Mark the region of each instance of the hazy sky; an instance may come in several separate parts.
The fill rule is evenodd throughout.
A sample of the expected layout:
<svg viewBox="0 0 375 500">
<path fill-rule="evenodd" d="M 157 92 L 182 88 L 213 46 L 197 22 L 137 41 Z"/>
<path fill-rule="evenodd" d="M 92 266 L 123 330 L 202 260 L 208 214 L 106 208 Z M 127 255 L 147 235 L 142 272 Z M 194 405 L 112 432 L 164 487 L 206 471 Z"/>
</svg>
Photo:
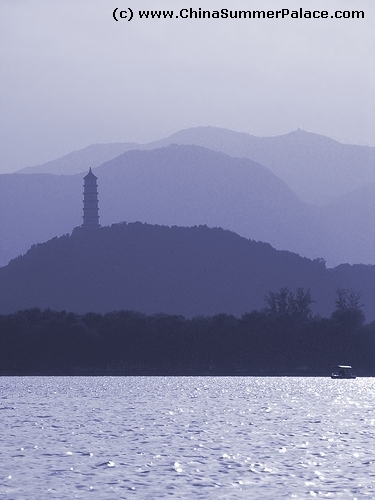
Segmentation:
<svg viewBox="0 0 375 500">
<path fill-rule="evenodd" d="M 1 125 L 0 172 L 7 172 L 52 159 L 95 142 L 137 141 L 146 142 L 163 137 L 183 128 L 200 125 L 214 125 L 261 136 L 278 135 L 300 128 L 332 137 L 342 142 L 375 145 L 375 0 L 369 0 L 163 0 L 8 0 L 0 0 L 0 99 Z M 255 10 L 299 9 L 312 10 L 365 10 L 365 19 L 281 20 L 176 19 L 170 20 L 139 20 L 115 22 L 111 14 L 116 7 L 133 9 L 134 13 L 141 9 L 173 9 L 177 12 L 183 8 Z"/>
</svg>

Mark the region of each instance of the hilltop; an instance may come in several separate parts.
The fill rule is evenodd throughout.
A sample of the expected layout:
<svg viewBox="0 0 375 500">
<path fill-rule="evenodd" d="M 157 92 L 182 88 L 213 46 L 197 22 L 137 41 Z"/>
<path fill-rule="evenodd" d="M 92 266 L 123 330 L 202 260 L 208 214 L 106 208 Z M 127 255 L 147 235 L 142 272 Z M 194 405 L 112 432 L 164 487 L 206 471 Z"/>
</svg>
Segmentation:
<svg viewBox="0 0 375 500">
<path fill-rule="evenodd" d="M 187 228 L 152 225 L 137 223 L 121 223 L 89 232 L 77 227 L 72 233 L 32 247 L 26 254 L 11 261 L 9 265 L 0 269 L 0 315 L 34 307 L 72 311 L 77 313 L 94 312 L 102 313 L 115 310 L 134 310 L 147 314 L 162 313 L 183 315 L 187 317 L 224 313 L 238 315 L 264 307 L 264 294 L 282 287 L 311 289 L 315 312 L 328 317 L 334 310 L 335 292 L 339 286 L 352 288 L 363 292 L 364 311 L 368 321 L 375 319 L 373 305 L 375 297 L 375 266 L 342 266 L 327 270 L 321 260 L 311 260 L 290 252 L 276 250 L 268 244 L 246 239 L 232 232 L 200 226 Z"/>
</svg>

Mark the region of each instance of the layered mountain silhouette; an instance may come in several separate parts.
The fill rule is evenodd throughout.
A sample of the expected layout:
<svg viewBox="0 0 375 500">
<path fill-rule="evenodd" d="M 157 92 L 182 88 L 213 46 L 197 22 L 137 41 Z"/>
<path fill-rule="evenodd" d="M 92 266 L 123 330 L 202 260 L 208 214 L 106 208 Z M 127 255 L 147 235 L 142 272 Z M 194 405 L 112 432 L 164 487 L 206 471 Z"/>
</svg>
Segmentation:
<svg viewBox="0 0 375 500">
<path fill-rule="evenodd" d="M 247 159 L 236 158 L 196 146 L 171 145 L 164 148 L 148 151 L 128 151 L 94 170 L 99 179 L 99 199 L 101 223 L 107 225 L 125 220 L 171 225 L 188 226 L 206 224 L 212 227 L 224 227 L 247 237 L 268 242 L 280 249 L 292 250 L 309 257 L 329 257 L 336 262 L 340 262 L 334 250 L 325 246 L 327 237 L 316 222 L 316 210 L 304 203 L 288 188 L 286 184 L 264 167 Z M 25 252 L 31 245 L 70 231 L 74 227 L 81 224 L 82 204 L 82 176 L 58 176 L 43 174 L 22 175 L 12 174 L 0 177 L 0 191 L 3 217 L 0 221 L 2 263 L 6 265 L 6 260 Z"/>
<path fill-rule="evenodd" d="M 213 127 L 197 127 L 178 132 L 167 138 L 158 142 L 159 146 L 174 142 L 180 144 L 196 144 L 214 150 L 223 152 L 232 156 L 249 158 L 262 164 L 283 180 L 301 199 L 309 203 L 321 205 L 332 201 L 337 197 L 375 180 L 375 147 L 342 144 L 325 136 L 299 130 L 284 135 L 272 137 L 256 137 L 251 135 Z"/>
<path fill-rule="evenodd" d="M 219 128 L 206 126 L 182 130 L 166 138 L 147 144 L 124 143 L 120 144 L 97 144 L 45 164 L 21 169 L 20 173 L 43 173 L 64 174 L 79 173 L 116 157 L 129 149 L 154 149 L 174 144 L 193 144 L 224 153 L 231 156 L 248 158 L 265 166 L 284 181 L 304 202 L 320 205 L 331 202 L 336 198 L 375 181 L 375 148 L 355 145 L 347 145 L 317 134 L 299 130 L 284 135 L 272 137 L 257 137 L 247 134 Z"/>
<path fill-rule="evenodd" d="M 99 179 L 99 200 L 101 223 L 107 225 L 122 221 L 139 221 L 157 224 L 188 226 L 206 224 L 211 227 L 223 227 L 246 237 L 271 243 L 275 248 L 293 251 L 310 258 L 324 258 L 330 267 L 341 263 L 374 263 L 375 251 L 372 223 L 373 197 L 358 196 L 355 207 L 344 198 L 324 207 L 315 207 L 302 202 L 283 181 L 263 166 L 245 158 L 237 158 L 193 145 L 171 145 L 153 150 L 130 150 L 105 163 L 94 170 Z M 0 176 L 0 205 L 2 216 L 0 220 L 0 265 L 4 265 L 12 258 L 27 251 L 31 245 L 48 240 L 56 235 L 68 233 L 82 222 L 82 174 L 69 176 L 41 174 L 9 174 Z"/>
<path fill-rule="evenodd" d="M 21 175 L 17 174 L 0 175 L 0 265 L 5 265 L 10 259 L 26 252 L 31 245 L 48 240 L 55 236 L 70 232 L 72 228 L 82 223 L 82 178 L 73 176 L 59 176 L 44 174 Z"/>
<path fill-rule="evenodd" d="M 136 143 L 111 143 L 107 144 L 93 144 L 87 147 L 70 153 L 54 160 L 39 165 L 22 168 L 16 173 L 26 174 L 45 173 L 57 175 L 72 175 L 86 171 L 90 168 L 94 168 L 102 164 L 131 149 L 140 149 L 140 145 Z"/>
<path fill-rule="evenodd" d="M 232 232 L 202 226 L 189 228 L 160 226 L 137 223 L 122 223 L 94 230 L 75 229 L 71 235 L 66 235 L 32 247 L 24 256 L 16 258 L 0 270 L 0 314 L 8 313 L 27 308 L 37 307 L 78 312 L 106 312 L 119 309 L 134 310 L 150 314 L 159 312 L 192 316 L 225 313 L 239 315 L 265 306 L 264 295 L 270 291 L 277 291 L 282 287 L 310 289 L 316 312 L 328 317 L 334 311 L 335 292 L 340 285 L 363 292 L 364 311 L 369 321 L 375 319 L 374 303 L 375 297 L 375 266 L 344 265 L 328 271 L 321 260 L 312 261 L 289 252 L 276 250 L 268 244 L 245 239 Z"/>
<path fill-rule="evenodd" d="M 334 201 L 324 206 L 319 208 L 318 222 L 319 226 L 323 228 L 327 237 L 327 245 L 332 248 L 340 246 L 345 249 L 345 259 L 341 259 L 342 262 L 353 262 L 375 263 L 375 183 L 370 183 L 365 186 L 354 190 L 349 193 L 341 196 Z"/>
</svg>

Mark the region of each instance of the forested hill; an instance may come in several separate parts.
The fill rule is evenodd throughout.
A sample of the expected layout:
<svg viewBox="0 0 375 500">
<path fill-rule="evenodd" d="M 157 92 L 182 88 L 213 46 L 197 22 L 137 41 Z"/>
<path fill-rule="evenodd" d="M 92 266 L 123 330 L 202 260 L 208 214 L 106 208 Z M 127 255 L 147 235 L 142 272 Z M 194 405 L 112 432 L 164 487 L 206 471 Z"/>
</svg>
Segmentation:
<svg viewBox="0 0 375 500">
<path fill-rule="evenodd" d="M 281 287 L 310 289 L 315 312 L 329 317 L 335 308 L 335 293 L 338 287 L 352 288 L 363 293 L 364 312 L 368 321 L 375 320 L 375 266 L 342 266 L 327 270 L 323 261 L 313 261 L 290 252 L 276 250 L 268 244 L 245 239 L 230 231 L 203 226 L 186 228 L 161 226 L 138 223 L 121 223 L 89 232 L 77 227 L 72 233 L 34 246 L 24 255 L 13 260 L 0 270 L 0 314 L 35 307 L 70 311 L 78 313 L 93 312 L 102 313 L 115 310 L 133 310 L 148 314 L 159 313 L 180 314 L 188 317 L 221 313 L 239 315 L 264 307 L 264 296 L 270 291 L 278 291 Z"/>
</svg>

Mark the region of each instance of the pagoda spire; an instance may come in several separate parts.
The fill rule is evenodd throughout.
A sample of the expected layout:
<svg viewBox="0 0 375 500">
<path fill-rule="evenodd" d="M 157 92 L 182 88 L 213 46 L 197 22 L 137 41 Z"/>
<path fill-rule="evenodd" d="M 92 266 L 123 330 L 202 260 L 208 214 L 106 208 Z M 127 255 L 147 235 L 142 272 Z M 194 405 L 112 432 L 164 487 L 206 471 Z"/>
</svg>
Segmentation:
<svg viewBox="0 0 375 500">
<path fill-rule="evenodd" d="M 97 177 L 92 173 L 91 166 L 88 173 L 84 178 L 83 205 L 83 221 L 82 228 L 96 228 L 100 227 L 99 220 L 98 196 L 97 183 Z"/>
</svg>

